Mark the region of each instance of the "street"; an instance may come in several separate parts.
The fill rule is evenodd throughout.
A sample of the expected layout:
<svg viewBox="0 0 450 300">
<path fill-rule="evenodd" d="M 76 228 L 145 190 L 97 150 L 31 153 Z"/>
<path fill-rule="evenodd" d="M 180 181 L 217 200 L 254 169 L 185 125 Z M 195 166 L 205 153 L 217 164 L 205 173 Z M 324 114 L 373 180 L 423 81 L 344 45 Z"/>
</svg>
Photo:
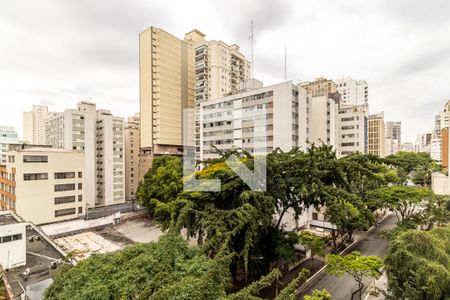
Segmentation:
<svg viewBox="0 0 450 300">
<path fill-rule="evenodd" d="M 297 299 L 302 299 L 306 295 L 310 295 L 314 289 L 321 290 L 325 288 L 331 295 L 334 300 L 346 300 L 351 299 L 351 295 L 357 288 L 357 284 L 352 277 L 346 275 L 342 278 L 338 278 L 327 274 L 326 271 L 319 275 L 316 279 L 311 282 L 309 286 L 303 288 Z M 387 251 L 387 242 L 380 237 L 379 235 L 382 230 L 394 228 L 397 219 L 393 213 L 391 213 L 382 221 L 381 226 L 373 228 L 369 233 L 365 232 L 359 232 L 354 236 L 360 240 L 360 241 L 356 247 L 351 251 L 358 251 L 365 255 L 375 255 L 383 258 Z M 364 283 L 365 289 L 370 282 L 370 279 L 366 279 Z"/>
</svg>

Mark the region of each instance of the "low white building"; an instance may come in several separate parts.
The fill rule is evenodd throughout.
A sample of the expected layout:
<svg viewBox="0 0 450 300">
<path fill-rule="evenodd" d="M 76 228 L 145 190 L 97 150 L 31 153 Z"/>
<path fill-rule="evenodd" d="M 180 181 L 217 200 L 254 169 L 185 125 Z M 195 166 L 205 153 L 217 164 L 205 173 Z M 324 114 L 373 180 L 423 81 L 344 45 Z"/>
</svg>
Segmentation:
<svg viewBox="0 0 450 300">
<path fill-rule="evenodd" d="M 0 206 L 4 209 L 12 210 L 26 220 L 36 224 L 42 224 L 77 218 L 84 215 L 86 209 L 84 191 L 84 154 L 80 151 L 73 151 L 40 146 L 26 145 L 12 145 L 7 153 L 8 161 L 5 166 L 0 167 Z"/>
<path fill-rule="evenodd" d="M 0 212 L 0 266 L 6 270 L 22 266 L 26 264 L 26 223 L 9 211 L 5 210 Z"/>
<path fill-rule="evenodd" d="M 436 172 L 432 174 L 432 182 L 431 187 L 434 193 L 438 195 L 448 195 L 450 194 L 449 189 L 449 180 L 448 176 L 442 173 Z"/>
</svg>

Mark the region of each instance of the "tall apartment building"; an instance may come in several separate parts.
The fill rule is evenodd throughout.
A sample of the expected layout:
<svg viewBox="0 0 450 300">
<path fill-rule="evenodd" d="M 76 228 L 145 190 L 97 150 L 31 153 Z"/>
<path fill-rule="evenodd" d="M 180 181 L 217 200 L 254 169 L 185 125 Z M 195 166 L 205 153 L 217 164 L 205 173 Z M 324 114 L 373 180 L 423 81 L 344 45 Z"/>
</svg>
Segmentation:
<svg viewBox="0 0 450 300">
<path fill-rule="evenodd" d="M 221 41 L 206 41 L 204 34 L 197 30 L 193 30 L 185 35 L 185 39 L 193 42 L 195 49 L 195 91 L 196 101 L 200 102 L 210 99 L 220 98 L 233 92 L 237 92 L 241 83 L 250 79 L 251 69 L 250 63 L 240 51 L 239 46 L 235 44 L 229 45 Z"/>
<path fill-rule="evenodd" d="M 6 155 L 8 148 L 10 144 L 18 143 L 18 133 L 15 131 L 14 127 L 4 126 L 0 126 L 0 165 L 1 165 L 5 164 L 7 160 Z"/>
<path fill-rule="evenodd" d="M 48 116 L 48 107 L 44 105 L 33 105 L 33 111 L 23 112 L 23 121 L 24 141 L 29 143 L 38 145 L 42 145 L 46 144 L 45 137 L 45 121 Z"/>
<path fill-rule="evenodd" d="M 328 96 L 324 96 L 320 96 L 312 97 L 311 102 L 311 112 L 310 116 L 311 128 L 311 142 L 316 143 L 323 143 L 327 145 L 332 145 L 336 150 L 338 141 L 337 137 L 338 133 L 337 127 L 338 121 L 338 101 Z"/>
<path fill-rule="evenodd" d="M 139 182 L 139 151 L 140 129 L 140 121 L 139 114 L 135 114 L 134 116 L 129 117 L 127 121 L 124 126 L 124 137 L 125 143 L 124 147 L 125 159 L 125 200 L 133 200 L 135 196 Z"/>
<path fill-rule="evenodd" d="M 46 142 L 56 148 L 71 150 L 79 150 L 84 152 L 84 162 L 85 174 L 84 178 L 86 203 L 88 207 L 104 206 L 124 203 L 125 199 L 124 190 L 125 181 L 124 172 L 124 165 L 123 118 L 113 116 L 109 110 L 97 110 L 95 104 L 87 102 L 79 102 L 76 109 L 68 109 L 60 113 L 55 113 L 46 120 Z"/>
<path fill-rule="evenodd" d="M 195 122 L 196 140 L 199 141 L 200 129 L 199 111 L 200 103 L 209 99 L 215 99 L 223 97 L 239 91 L 243 83 L 249 81 L 251 74 L 251 64 L 240 51 L 239 46 L 235 44 L 229 45 L 221 41 L 206 41 L 204 34 L 197 30 L 193 30 L 185 35 L 185 40 L 191 41 L 195 48 Z M 200 160 L 200 145 L 196 143 L 196 157 Z"/>
<path fill-rule="evenodd" d="M 431 139 L 429 141 L 427 138 L 428 134 L 424 133 L 422 134 L 418 134 L 414 145 L 414 152 L 423 152 L 430 153 L 430 149 Z M 437 139 L 440 139 L 441 132 L 439 130 L 439 138 Z"/>
<path fill-rule="evenodd" d="M 390 138 L 398 141 L 399 144 L 401 144 L 401 122 L 399 121 L 397 122 L 391 121 L 387 122 L 386 123 L 386 128 L 385 133 L 387 138 Z"/>
<path fill-rule="evenodd" d="M 28 221 L 38 224 L 51 223 L 81 217 L 85 212 L 84 181 L 84 156 L 82 152 L 32 145 L 19 144 L 11 146 L 7 154 L 8 158 L 6 166 L 0 166 L 0 209 L 12 210 Z"/>
<path fill-rule="evenodd" d="M 370 115 L 368 121 L 368 154 L 370 154 L 381 157 L 385 157 L 385 130 L 384 113 L 379 113 L 374 115 Z"/>
<path fill-rule="evenodd" d="M 369 94 L 367 81 L 362 80 L 354 80 L 348 77 L 336 81 L 337 90 L 341 95 L 341 104 L 354 105 L 363 105 L 368 103 Z"/>
<path fill-rule="evenodd" d="M 335 82 L 331 80 L 322 77 L 318 77 L 315 81 L 302 83 L 299 85 L 303 88 L 313 97 L 328 96 L 329 94 L 333 94 L 337 92 L 337 86 Z"/>
<path fill-rule="evenodd" d="M 289 81 L 266 87 L 254 80 L 255 89 L 250 89 L 221 98 L 209 100 L 201 103 L 201 135 L 200 139 L 201 151 L 201 160 L 218 157 L 215 148 L 222 150 L 228 150 L 234 147 L 240 148 L 254 154 L 266 154 L 278 147 L 287 152 L 295 147 L 306 148 L 310 133 L 309 116 L 311 109 L 310 97 L 305 90 Z"/>
<path fill-rule="evenodd" d="M 194 96 L 195 74 L 194 70 L 195 58 L 193 41 L 181 40 L 159 28 L 151 27 L 141 33 L 139 37 L 140 67 L 140 112 L 141 124 L 140 145 L 141 149 L 140 158 L 140 177 L 141 179 L 151 165 L 153 155 L 169 154 L 176 155 L 183 155 L 183 110 L 187 108 L 194 108 L 195 94 Z"/>
<path fill-rule="evenodd" d="M 366 153 L 368 148 L 368 138 L 367 134 L 368 130 L 368 104 L 358 105 L 353 105 L 345 104 L 339 106 L 338 113 L 338 154 L 337 152 L 338 157 L 342 157 L 348 155 L 358 152 L 362 153 Z"/>
</svg>

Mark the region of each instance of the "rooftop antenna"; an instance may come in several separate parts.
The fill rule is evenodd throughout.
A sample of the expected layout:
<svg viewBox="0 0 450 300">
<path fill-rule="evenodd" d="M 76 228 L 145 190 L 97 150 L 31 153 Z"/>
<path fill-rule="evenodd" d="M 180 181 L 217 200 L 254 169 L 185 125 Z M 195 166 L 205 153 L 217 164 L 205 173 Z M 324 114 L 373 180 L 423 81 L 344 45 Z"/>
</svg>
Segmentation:
<svg viewBox="0 0 450 300">
<path fill-rule="evenodd" d="M 254 25 L 253 20 L 251 20 L 250 33 L 251 31 L 249 38 L 251 45 L 251 77 L 253 80 L 254 68 L 254 45 L 255 41 L 254 34 Z"/>
<path fill-rule="evenodd" d="M 287 78 L 287 47 L 285 44 L 285 48 L 284 51 L 285 49 L 284 62 L 284 78 L 286 82 Z"/>
</svg>

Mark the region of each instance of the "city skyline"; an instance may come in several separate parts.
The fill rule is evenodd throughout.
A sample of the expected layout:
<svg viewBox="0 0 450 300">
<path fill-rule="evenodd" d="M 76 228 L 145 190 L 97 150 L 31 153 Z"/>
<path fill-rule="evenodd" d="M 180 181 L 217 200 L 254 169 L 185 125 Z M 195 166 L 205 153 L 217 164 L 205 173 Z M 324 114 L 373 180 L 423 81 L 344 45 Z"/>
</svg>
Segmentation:
<svg viewBox="0 0 450 300">
<path fill-rule="evenodd" d="M 345 5 L 319 1 L 303 5 L 287 1 L 274 1 L 216 4 L 203 2 L 177 3 L 177 11 L 165 3 L 133 3 L 117 2 L 110 5 L 108 11 L 102 10 L 106 2 L 85 3 L 53 2 L 37 3 L 35 9 L 22 10 L 20 4 L 10 2 L 1 4 L 0 37 L 6 42 L 0 57 L 0 79 L 3 83 L 0 93 L 1 100 L 15 103 L 2 108 L 2 126 L 14 126 L 23 138 L 22 112 L 30 110 L 33 104 L 47 104 L 51 111 L 72 107 L 77 101 L 88 100 L 95 102 L 99 108 L 105 108 L 122 117 L 130 116 L 139 110 L 139 86 L 138 49 L 139 33 L 152 25 L 161 27 L 181 38 L 191 29 L 200 29 L 208 40 L 221 40 L 230 44 L 237 43 L 246 57 L 250 60 L 250 20 L 254 21 L 256 38 L 254 77 L 269 85 L 284 82 L 284 47 L 287 46 L 287 80 L 311 81 L 320 76 L 335 80 L 348 76 L 355 79 L 366 80 L 370 87 L 370 113 L 384 111 L 386 120 L 402 121 L 404 141 L 414 142 L 417 133 L 431 130 L 433 117 L 448 98 L 445 79 L 450 72 L 449 43 L 446 33 L 450 25 L 444 13 L 450 4 L 444 1 L 433 1 L 437 6 L 417 1 L 406 1 L 367 3 L 363 6 L 354 1 Z M 234 7 L 240 7 L 231 20 L 227 16 Z M 438 12 L 433 7 L 442 7 Z M 303 9 L 294 9 L 300 5 Z"/>
</svg>

